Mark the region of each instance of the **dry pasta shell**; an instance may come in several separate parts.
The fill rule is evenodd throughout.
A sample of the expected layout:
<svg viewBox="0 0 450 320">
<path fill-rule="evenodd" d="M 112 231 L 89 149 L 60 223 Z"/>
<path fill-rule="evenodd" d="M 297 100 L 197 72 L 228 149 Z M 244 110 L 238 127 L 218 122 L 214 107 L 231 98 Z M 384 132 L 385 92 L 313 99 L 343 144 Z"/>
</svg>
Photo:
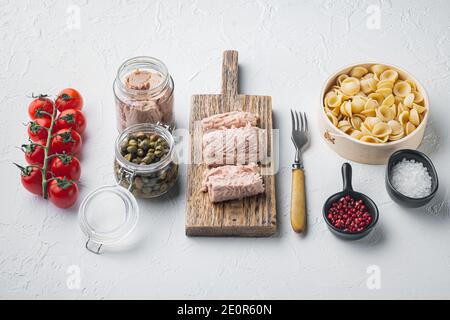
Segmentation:
<svg viewBox="0 0 450 320">
<path fill-rule="evenodd" d="M 373 78 L 363 78 L 365 79 L 361 79 L 360 83 L 362 92 L 363 92 L 366 94 L 368 94 L 374 92 L 377 88 L 377 81 Z"/>
<path fill-rule="evenodd" d="M 379 138 L 382 140 L 381 143 L 386 143 L 388 141 L 389 137 L 389 135 L 384 136 L 383 138 Z"/>
<path fill-rule="evenodd" d="M 382 121 L 387 122 L 394 119 L 396 114 L 395 113 L 392 109 L 384 105 L 376 109 L 376 115 L 378 119 Z"/>
<path fill-rule="evenodd" d="M 351 131 L 352 127 L 349 121 L 345 120 L 342 120 L 338 122 L 338 128 L 345 133 L 347 133 L 350 129 Z"/>
<path fill-rule="evenodd" d="M 365 125 L 367 124 L 362 123 L 360 129 L 361 132 L 365 135 L 369 135 L 371 134 L 371 130 Z"/>
<path fill-rule="evenodd" d="M 403 127 L 398 121 L 394 120 L 389 120 L 387 124 L 389 125 L 392 131 L 392 135 L 397 135 L 404 132 Z"/>
<path fill-rule="evenodd" d="M 340 86 L 341 85 L 343 81 L 349 77 L 347 74 L 342 74 L 338 76 L 337 79 L 337 84 Z"/>
<path fill-rule="evenodd" d="M 392 94 L 392 89 L 388 88 L 381 88 L 374 91 L 377 93 L 379 93 L 383 95 L 383 97 L 386 97 Z"/>
<path fill-rule="evenodd" d="M 404 80 L 411 86 L 412 93 L 413 92 L 417 91 L 417 89 L 416 85 L 412 80 L 408 79 Z"/>
<path fill-rule="evenodd" d="M 364 79 L 374 78 L 374 74 L 370 72 L 368 73 L 361 78 Z"/>
<path fill-rule="evenodd" d="M 392 89 L 394 86 L 394 82 L 389 80 L 382 80 L 377 83 L 377 89 L 386 88 Z"/>
<path fill-rule="evenodd" d="M 372 131 L 374 127 L 377 123 L 381 122 L 381 120 L 379 118 L 375 117 L 366 117 L 365 121 L 364 119 L 364 124 L 369 131 Z"/>
<path fill-rule="evenodd" d="M 412 92 L 414 95 L 414 103 L 419 103 L 423 101 L 423 99 L 424 99 L 422 94 L 418 91 L 414 91 Z"/>
<path fill-rule="evenodd" d="M 368 110 L 377 108 L 379 105 L 378 101 L 371 98 L 368 98 L 366 102 L 365 101 L 364 110 Z"/>
<path fill-rule="evenodd" d="M 346 101 L 340 106 L 340 110 L 341 114 L 342 114 L 347 117 L 351 117 L 352 115 L 352 106 L 351 101 Z"/>
<path fill-rule="evenodd" d="M 388 67 L 384 65 L 376 64 L 378 65 L 372 65 L 370 68 L 371 71 L 376 75 L 381 75 Z"/>
<path fill-rule="evenodd" d="M 341 90 L 345 95 L 352 96 L 359 92 L 360 90 L 360 83 L 359 79 L 353 77 L 349 77 L 342 81 L 341 88 Z"/>
<path fill-rule="evenodd" d="M 363 133 L 359 130 L 352 130 L 352 133 L 351 131 L 350 136 L 354 138 L 359 140 L 363 135 Z"/>
<path fill-rule="evenodd" d="M 394 96 L 395 100 L 395 102 L 396 104 L 403 103 L 404 99 L 404 97 L 396 96 Z"/>
<path fill-rule="evenodd" d="M 380 93 L 375 92 L 370 94 L 369 93 L 368 98 L 369 98 L 377 101 L 378 105 L 381 105 L 385 97 L 384 95 Z"/>
<path fill-rule="evenodd" d="M 396 112 L 397 119 L 403 111 L 409 111 L 409 109 L 402 104 L 404 103 L 399 103 L 397 106 L 397 114 Z"/>
<path fill-rule="evenodd" d="M 330 97 L 337 94 L 334 90 L 335 89 L 331 89 L 331 91 L 327 92 L 324 98 L 324 100 L 330 99 L 328 98 Z"/>
<path fill-rule="evenodd" d="M 413 105 L 414 99 L 414 94 L 411 93 L 406 95 L 403 102 L 405 106 L 410 107 Z"/>
<path fill-rule="evenodd" d="M 367 96 L 363 91 L 359 91 L 355 96 L 359 97 L 363 99 L 365 101 L 367 100 Z"/>
<path fill-rule="evenodd" d="M 360 113 L 366 117 L 376 117 L 376 109 L 367 109 L 365 110 L 364 110 Z"/>
<path fill-rule="evenodd" d="M 392 129 L 391 128 L 387 123 L 383 122 L 378 122 L 380 123 L 376 123 L 374 127 L 373 126 L 372 135 L 381 138 L 388 136 L 392 133 Z"/>
<path fill-rule="evenodd" d="M 395 141 L 399 140 L 405 136 L 405 134 L 403 130 L 402 129 L 401 133 L 394 135 L 390 135 L 389 138 L 390 141 Z"/>
<path fill-rule="evenodd" d="M 389 107 L 395 103 L 395 99 L 393 95 L 391 94 L 389 95 L 383 100 L 381 104 L 384 106 L 385 106 Z"/>
<path fill-rule="evenodd" d="M 362 98 L 358 96 L 354 96 L 351 102 L 352 112 L 352 114 L 358 114 L 362 112 L 364 110 L 365 106 L 365 102 Z"/>
<path fill-rule="evenodd" d="M 360 141 L 371 143 L 384 143 L 385 141 L 376 137 L 369 135 L 365 135 L 360 138 Z"/>
<path fill-rule="evenodd" d="M 409 121 L 409 111 L 405 111 L 401 112 L 398 118 L 398 120 L 402 125 L 406 125 Z"/>
<path fill-rule="evenodd" d="M 359 66 L 355 67 L 350 71 L 350 76 L 353 77 L 360 79 L 361 78 L 366 74 L 368 73 L 368 70 L 366 68 Z"/>
<path fill-rule="evenodd" d="M 350 122 L 350 123 L 354 129 L 360 130 L 361 126 L 364 121 L 365 117 L 361 115 L 355 115 L 351 117 Z"/>
<path fill-rule="evenodd" d="M 335 86 L 332 87 L 329 93 L 342 94 L 340 90 L 340 87 L 335 85 Z"/>
<path fill-rule="evenodd" d="M 337 118 L 333 113 L 329 112 L 326 113 L 328 114 L 326 114 L 328 118 L 333 124 L 333 125 L 337 127 L 338 123 L 338 119 Z"/>
<path fill-rule="evenodd" d="M 410 123 L 415 124 L 413 125 L 418 126 L 420 124 L 420 120 L 418 111 L 415 109 L 411 109 L 409 113 L 409 119 Z"/>
<path fill-rule="evenodd" d="M 408 135 L 412 133 L 416 128 L 416 126 L 410 122 L 408 122 L 405 127 L 405 131 L 406 135 Z"/>
<path fill-rule="evenodd" d="M 392 111 L 394 114 L 394 119 L 397 114 L 397 108 L 396 104 L 393 104 L 393 105 L 389 107 Z"/>
<path fill-rule="evenodd" d="M 337 117 L 339 116 L 340 112 L 340 106 L 336 107 L 330 111 L 331 113 Z"/>
<path fill-rule="evenodd" d="M 423 106 L 415 103 L 413 103 L 413 109 L 417 110 L 418 113 L 421 114 L 425 112 L 426 111 L 426 107 Z"/>
<path fill-rule="evenodd" d="M 393 93 L 398 96 L 405 97 L 409 94 L 411 93 L 412 89 L 409 83 L 405 81 L 397 81 L 393 89 Z"/>
<path fill-rule="evenodd" d="M 333 94 L 329 96 L 326 100 L 326 105 L 333 109 L 341 105 L 342 101 L 342 96 L 339 96 L 333 93 Z"/>
<path fill-rule="evenodd" d="M 398 78 L 398 74 L 395 70 L 389 69 L 388 69 L 384 71 L 383 72 L 380 76 L 380 81 L 383 80 L 389 80 L 395 82 Z"/>
<path fill-rule="evenodd" d="M 351 99 L 351 96 L 344 95 L 341 91 L 340 96 L 341 94 L 342 101 L 347 101 Z"/>
</svg>

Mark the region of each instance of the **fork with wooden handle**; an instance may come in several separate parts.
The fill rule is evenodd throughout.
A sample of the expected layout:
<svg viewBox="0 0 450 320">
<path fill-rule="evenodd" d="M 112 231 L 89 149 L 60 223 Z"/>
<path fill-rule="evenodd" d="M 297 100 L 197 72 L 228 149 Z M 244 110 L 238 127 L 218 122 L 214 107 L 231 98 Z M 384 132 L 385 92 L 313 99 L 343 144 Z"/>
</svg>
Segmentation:
<svg viewBox="0 0 450 320">
<path fill-rule="evenodd" d="M 302 157 L 302 152 L 308 144 L 308 125 L 306 115 L 305 113 L 294 111 L 291 108 L 292 128 L 292 132 L 291 139 L 295 147 L 295 157 L 292 169 L 292 182 L 291 205 L 291 224 L 294 231 L 300 233 L 304 231 L 306 226 L 306 209 L 305 186 L 305 181 Z"/>
</svg>

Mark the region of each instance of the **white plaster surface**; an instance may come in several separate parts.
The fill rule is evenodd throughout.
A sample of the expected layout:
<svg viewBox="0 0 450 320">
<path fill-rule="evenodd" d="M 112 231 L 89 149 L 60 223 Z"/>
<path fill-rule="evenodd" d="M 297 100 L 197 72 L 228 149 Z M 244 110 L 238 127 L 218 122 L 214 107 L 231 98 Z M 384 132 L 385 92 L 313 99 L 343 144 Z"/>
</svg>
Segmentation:
<svg viewBox="0 0 450 320">
<path fill-rule="evenodd" d="M 449 193 L 450 171 L 449 113 L 450 61 L 450 0 L 414 1 L 251 1 L 138 1 L 74 0 L 70 1 L 0 0 L 0 204 L 0 298 L 12 299 L 217 298 L 338 298 L 349 299 L 450 298 L 450 210 Z M 178 188 L 165 197 L 154 201 L 140 201 L 141 215 L 136 233 L 125 250 L 109 250 L 98 256 L 84 250 L 84 237 L 77 225 L 77 209 L 59 210 L 50 203 L 26 192 L 19 183 L 19 173 L 12 165 L 12 161 L 24 161 L 17 147 L 26 140 L 27 94 L 44 92 L 54 94 L 68 85 L 78 88 L 85 97 L 85 111 L 89 122 L 83 149 L 81 198 L 100 185 L 112 183 L 113 146 L 116 135 L 112 82 L 118 67 L 125 59 L 139 55 L 154 55 L 166 63 L 175 81 L 176 120 L 179 128 L 187 128 L 190 96 L 197 93 L 217 93 L 220 89 L 220 71 L 222 52 L 227 49 L 239 49 L 242 93 L 272 95 L 276 129 L 281 127 L 280 148 L 280 171 L 277 177 L 278 233 L 276 237 L 260 239 L 223 238 L 187 238 L 184 231 L 186 175 L 183 166 Z M 319 136 L 316 124 L 320 90 L 327 76 L 344 65 L 367 60 L 396 64 L 413 73 L 427 89 L 431 102 L 431 118 L 422 149 L 432 158 L 440 175 L 441 186 L 437 197 L 425 208 L 414 210 L 402 208 L 392 202 L 384 187 L 384 166 L 354 165 L 354 187 L 372 197 L 381 211 L 379 225 L 369 237 L 357 242 L 345 242 L 334 237 L 328 230 L 321 216 L 322 204 L 327 197 L 341 188 L 340 166 L 344 160 L 332 152 Z M 304 238 L 293 233 L 289 223 L 291 164 L 294 152 L 289 138 L 291 106 L 306 111 L 312 125 L 312 144 L 304 155 L 307 178 L 308 232 Z M 367 286 L 367 267 L 377 265 L 381 273 L 381 289 L 372 291 Z M 369 5 L 380 7 L 380 29 L 369 29 L 366 25 Z M 70 17 L 80 8 L 80 29 L 70 28 Z M 80 270 L 80 282 L 72 281 Z"/>
</svg>

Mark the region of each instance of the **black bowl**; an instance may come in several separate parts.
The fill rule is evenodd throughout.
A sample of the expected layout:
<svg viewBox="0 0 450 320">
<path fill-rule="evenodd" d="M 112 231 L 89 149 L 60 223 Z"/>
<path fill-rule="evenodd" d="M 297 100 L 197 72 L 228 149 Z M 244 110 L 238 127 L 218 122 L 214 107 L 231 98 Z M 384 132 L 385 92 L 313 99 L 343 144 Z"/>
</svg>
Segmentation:
<svg viewBox="0 0 450 320">
<path fill-rule="evenodd" d="M 354 191 L 352 185 L 352 166 L 348 163 L 344 163 L 342 166 L 343 188 L 343 191 L 337 193 L 329 197 L 326 201 L 323 207 L 323 216 L 328 226 L 332 233 L 339 237 L 343 239 L 350 240 L 356 240 L 362 238 L 367 235 L 372 231 L 378 220 L 379 216 L 379 212 L 377 207 L 373 200 L 367 196 L 359 192 Z M 349 195 L 356 200 L 362 200 L 368 209 L 368 213 L 372 216 L 372 222 L 363 231 L 357 232 L 350 232 L 344 231 L 333 226 L 328 219 L 327 215 L 330 208 L 334 202 L 338 201 L 342 197 L 346 197 L 344 196 Z"/>
<path fill-rule="evenodd" d="M 439 187 L 438 176 L 432 161 L 423 153 L 416 150 L 407 149 L 403 149 L 392 154 L 389 159 L 386 171 L 385 180 L 386 188 L 390 197 L 397 203 L 402 206 L 410 208 L 417 208 L 425 205 L 434 197 Z M 416 162 L 420 162 L 427 168 L 432 180 L 432 191 L 428 196 L 421 198 L 412 198 L 404 195 L 395 189 L 391 182 L 391 175 L 393 167 L 405 158 L 408 160 L 415 160 Z"/>
</svg>

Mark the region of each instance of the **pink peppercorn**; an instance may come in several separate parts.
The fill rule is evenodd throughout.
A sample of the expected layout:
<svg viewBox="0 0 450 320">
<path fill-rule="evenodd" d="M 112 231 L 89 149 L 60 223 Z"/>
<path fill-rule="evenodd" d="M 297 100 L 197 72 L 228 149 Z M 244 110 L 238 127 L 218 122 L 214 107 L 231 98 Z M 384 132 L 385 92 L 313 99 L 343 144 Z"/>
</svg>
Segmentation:
<svg viewBox="0 0 450 320">
<path fill-rule="evenodd" d="M 359 232 L 363 231 L 369 226 L 372 221 L 372 216 L 368 212 L 367 208 L 363 200 L 356 200 L 349 195 L 341 198 L 337 201 L 333 203 L 328 211 L 327 217 L 333 226 L 343 231 L 352 233 Z"/>
</svg>

